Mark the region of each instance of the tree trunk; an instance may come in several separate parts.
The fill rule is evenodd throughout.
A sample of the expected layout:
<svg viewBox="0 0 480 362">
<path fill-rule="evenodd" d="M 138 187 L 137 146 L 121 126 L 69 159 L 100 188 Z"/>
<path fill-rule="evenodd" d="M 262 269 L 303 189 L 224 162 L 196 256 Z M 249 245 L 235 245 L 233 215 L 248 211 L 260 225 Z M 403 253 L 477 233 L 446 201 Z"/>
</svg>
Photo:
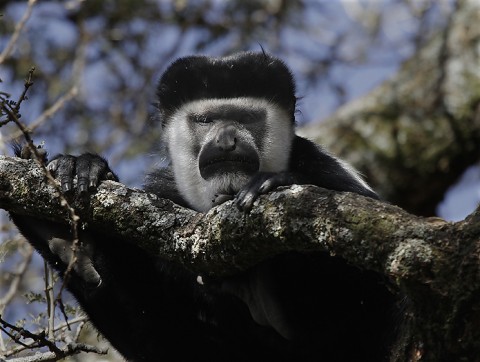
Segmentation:
<svg viewBox="0 0 480 362">
<path fill-rule="evenodd" d="M 358 168 L 377 192 L 386 200 L 418 215 L 430 216 L 435 215 L 435 209 L 447 190 L 468 167 L 480 160 L 480 26 L 480 1 L 459 1 L 443 32 L 437 34 L 410 59 L 404 63 L 397 75 L 363 97 L 346 105 L 323 123 L 308 126 L 300 131 L 303 135 L 314 140 L 336 154 L 346 159 Z"/>
</svg>

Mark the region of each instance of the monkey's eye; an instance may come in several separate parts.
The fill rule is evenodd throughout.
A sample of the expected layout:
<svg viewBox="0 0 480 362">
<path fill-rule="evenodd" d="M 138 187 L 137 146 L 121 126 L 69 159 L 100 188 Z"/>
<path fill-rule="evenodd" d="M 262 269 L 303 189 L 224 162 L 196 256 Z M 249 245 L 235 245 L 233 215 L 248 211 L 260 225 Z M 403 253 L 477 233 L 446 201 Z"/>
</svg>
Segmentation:
<svg viewBox="0 0 480 362">
<path fill-rule="evenodd" d="M 190 116 L 190 120 L 195 123 L 205 124 L 213 122 L 214 118 L 204 114 L 194 114 Z"/>
</svg>

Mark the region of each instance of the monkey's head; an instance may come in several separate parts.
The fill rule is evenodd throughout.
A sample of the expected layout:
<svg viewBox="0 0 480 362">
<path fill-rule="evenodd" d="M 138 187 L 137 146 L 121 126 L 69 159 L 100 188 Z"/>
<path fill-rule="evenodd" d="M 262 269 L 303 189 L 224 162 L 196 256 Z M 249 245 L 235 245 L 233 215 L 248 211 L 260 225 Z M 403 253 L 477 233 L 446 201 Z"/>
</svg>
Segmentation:
<svg viewBox="0 0 480 362">
<path fill-rule="evenodd" d="M 222 58 L 214 58 L 203 56 L 191 56 L 178 59 L 166 71 L 161 78 L 157 91 L 160 115 L 164 129 L 164 140 L 167 146 L 177 187 L 182 195 L 195 210 L 205 211 L 211 208 L 217 195 L 234 195 L 258 172 L 279 172 L 287 170 L 291 146 L 294 135 L 295 85 L 291 73 L 282 61 L 264 53 L 245 52 Z"/>
</svg>

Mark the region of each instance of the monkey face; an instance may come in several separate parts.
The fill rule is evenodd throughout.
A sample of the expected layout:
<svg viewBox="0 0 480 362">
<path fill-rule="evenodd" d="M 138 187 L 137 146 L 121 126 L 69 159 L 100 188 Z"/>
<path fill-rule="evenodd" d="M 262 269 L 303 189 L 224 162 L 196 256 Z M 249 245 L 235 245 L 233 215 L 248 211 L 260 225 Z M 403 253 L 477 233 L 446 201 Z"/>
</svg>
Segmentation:
<svg viewBox="0 0 480 362">
<path fill-rule="evenodd" d="M 282 108 L 273 103 L 263 99 L 244 97 L 244 98 L 196 100 L 185 104 L 166 122 L 166 139 L 177 186 L 193 208 L 204 211 L 214 206 L 211 202 L 219 195 L 234 195 L 258 172 L 279 172 L 287 169 L 291 144 L 294 134 L 290 116 Z"/>
<path fill-rule="evenodd" d="M 203 113 L 195 113 L 189 117 L 197 129 L 197 133 L 205 134 L 205 142 L 202 146 L 199 153 L 198 164 L 201 177 L 207 181 L 217 176 L 230 175 L 237 177 L 242 174 L 249 177 L 256 173 L 260 168 L 259 145 L 252 136 L 256 133 L 264 133 L 266 111 L 261 108 L 254 108 L 248 109 L 232 104 L 221 104 Z"/>
</svg>

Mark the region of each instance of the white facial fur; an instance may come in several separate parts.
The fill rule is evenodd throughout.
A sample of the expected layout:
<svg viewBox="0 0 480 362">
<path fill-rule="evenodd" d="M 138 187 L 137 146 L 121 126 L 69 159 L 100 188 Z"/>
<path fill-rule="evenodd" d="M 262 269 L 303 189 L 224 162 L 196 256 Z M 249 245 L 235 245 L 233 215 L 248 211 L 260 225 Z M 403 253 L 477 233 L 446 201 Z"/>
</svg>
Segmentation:
<svg viewBox="0 0 480 362">
<path fill-rule="evenodd" d="M 204 212 L 211 208 L 216 194 L 236 193 L 247 183 L 252 175 L 246 175 L 242 173 L 231 173 L 220 175 L 208 180 L 202 179 L 199 169 L 199 148 L 215 137 L 215 130 L 203 131 L 199 128 L 203 125 L 193 124 L 188 115 L 195 114 L 201 114 L 217 107 L 231 105 L 248 109 L 260 109 L 266 112 L 262 138 L 255 143 L 254 138 L 259 136 L 250 132 L 247 126 L 241 124 L 241 119 L 234 123 L 238 126 L 238 135 L 242 142 L 246 142 L 257 150 L 260 161 L 259 172 L 279 172 L 287 170 L 292 141 L 294 136 L 294 130 L 291 118 L 287 112 L 277 105 L 264 99 L 245 97 L 246 98 L 212 99 L 199 100 L 185 103 L 177 110 L 167 122 L 165 135 L 174 175 L 179 192 L 194 209 Z"/>
</svg>

